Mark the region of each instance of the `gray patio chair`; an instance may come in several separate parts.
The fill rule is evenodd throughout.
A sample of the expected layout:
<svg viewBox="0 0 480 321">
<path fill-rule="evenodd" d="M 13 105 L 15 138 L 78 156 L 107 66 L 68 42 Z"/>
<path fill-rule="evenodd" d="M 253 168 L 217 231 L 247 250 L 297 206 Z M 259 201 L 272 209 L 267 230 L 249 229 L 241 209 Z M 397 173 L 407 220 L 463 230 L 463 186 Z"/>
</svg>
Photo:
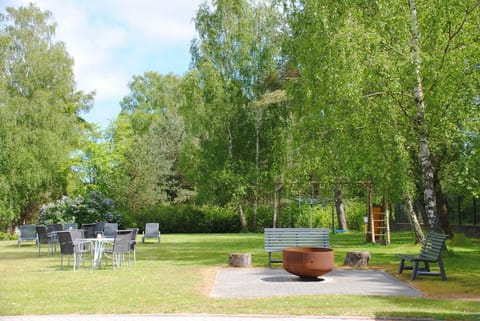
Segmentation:
<svg viewBox="0 0 480 321">
<path fill-rule="evenodd" d="M 53 237 L 52 235 L 48 233 L 47 228 L 45 225 L 36 225 L 35 227 L 37 235 L 37 239 L 38 255 L 40 255 L 40 251 L 42 243 L 47 245 L 48 253 L 49 256 L 52 247 L 52 251 L 53 250 L 57 249 L 55 247 L 56 237 Z"/>
<path fill-rule="evenodd" d="M 138 233 L 138 229 L 136 228 L 130 228 L 126 230 L 130 230 L 132 231 L 130 243 L 130 251 L 133 252 L 134 266 L 136 266 L 136 241 Z"/>
<path fill-rule="evenodd" d="M 118 223 L 105 223 L 103 230 L 103 237 L 108 238 L 114 238 L 118 229 Z"/>
<path fill-rule="evenodd" d="M 78 229 L 78 223 L 72 222 L 74 223 L 65 223 L 64 226 L 64 230 L 74 230 Z"/>
<path fill-rule="evenodd" d="M 86 223 L 82 224 L 82 229 L 84 232 L 84 237 L 87 238 L 94 238 L 96 237 L 95 230 L 95 223 Z"/>
<path fill-rule="evenodd" d="M 121 230 L 116 233 L 114 240 L 112 249 L 104 249 L 104 255 L 106 259 L 110 258 L 112 261 L 112 268 L 121 267 L 125 262 L 125 255 L 128 255 L 128 266 L 130 269 L 130 247 L 132 230 Z"/>
<path fill-rule="evenodd" d="M 22 241 L 37 241 L 36 231 L 35 229 L 35 225 L 21 225 L 19 228 L 18 243 L 18 247 L 22 247 L 21 246 Z"/>
<path fill-rule="evenodd" d="M 92 252 L 91 243 L 90 241 L 85 240 L 85 238 L 84 231 L 81 229 L 73 229 L 69 231 L 72 237 L 73 242 L 75 242 L 80 241 L 84 243 L 80 246 L 85 250 L 88 252 Z"/>
<path fill-rule="evenodd" d="M 58 244 L 57 234 L 56 236 L 57 232 L 64 230 L 63 229 L 63 225 L 60 223 L 55 223 L 53 224 L 48 224 L 47 227 L 47 231 L 49 235 L 52 239 L 52 241 L 54 245 L 54 250 L 56 253 L 57 242 Z"/>
<path fill-rule="evenodd" d="M 103 235 L 104 233 L 104 227 L 106 223 L 107 222 L 96 222 L 95 225 L 95 236 L 97 236 L 99 234 Z"/>
<path fill-rule="evenodd" d="M 85 245 L 90 242 L 84 240 L 84 241 L 74 238 L 75 232 L 74 234 L 72 229 L 72 231 L 61 231 L 57 233 L 60 245 L 61 257 L 61 268 L 63 271 L 63 255 L 69 255 L 68 262 L 69 265 L 70 256 L 73 256 L 73 270 L 76 270 L 83 257 L 83 262 L 85 262 L 85 256 L 91 252 L 86 249 Z"/>
<path fill-rule="evenodd" d="M 47 227 L 47 232 L 49 233 L 53 233 L 58 232 L 63 230 L 63 225 L 59 223 L 54 223 L 56 224 L 48 224 Z"/>
<path fill-rule="evenodd" d="M 160 243 L 160 238 L 159 223 L 147 223 L 143 234 L 142 237 L 142 243 L 144 243 L 145 239 L 148 238 L 156 238 L 158 243 Z"/>
</svg>

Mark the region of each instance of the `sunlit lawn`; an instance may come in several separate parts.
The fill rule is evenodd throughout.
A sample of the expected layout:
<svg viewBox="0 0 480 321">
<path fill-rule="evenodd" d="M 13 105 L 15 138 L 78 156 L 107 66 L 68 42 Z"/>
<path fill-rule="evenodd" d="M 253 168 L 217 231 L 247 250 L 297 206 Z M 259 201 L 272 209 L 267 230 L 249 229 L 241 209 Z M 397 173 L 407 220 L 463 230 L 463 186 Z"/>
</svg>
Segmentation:
<svg viewBox="0 0 480 321">
<path fill-rule="evenodd" d="M 38 257 L 35 243 L 25 243 L 18 249 L 16 241 L 0 241 L 0 315 L 40 314 L 105 313 L 207 313 L 309 315 L 411 316 L 445 319 L 480 320 L 480 240 L 467 238 L 461 235 L 448 242 L 449 253 L 444 257 L 448 280 L 444 283 L 440 277 L 420 277 L 412 283 L 410 279 L 410 270 L 401 275 L 397 275 L 398 261 L 395 253 L 417 253 L 420 247 L 412 245 L 412 237 L 410 233 L 401 232 L 392 234 L 392 245 L 365 244 L 363 233 L 331 234 L 331 244 L 335 251 L 336 266 L 341 268 L 347 251 L 356 250 L 368 250 L 372 256 L 369 268 L 383 269 L 427 294 L 422 298 L 367 296 L 321 295 L 243 299 L 222 299 L 209 297 L 217 269 L 228 267 L 228 253 L 243 252 L 252 253 L 253 265 L 257 267 L 266 267 L 267 256 L 263 249 L 263 234 L 186 234 L 162 235 L 161 245 L 149 239 L 147 244 L 139 243 L 137 249 L 137 267 L 113 270 L 109 267 L 91 271 L 86 265 L 77 271 L 72 271 L 71 266 L 61 271 L 59 254 L 47 256 L 45 248 Z"/>
</svg>

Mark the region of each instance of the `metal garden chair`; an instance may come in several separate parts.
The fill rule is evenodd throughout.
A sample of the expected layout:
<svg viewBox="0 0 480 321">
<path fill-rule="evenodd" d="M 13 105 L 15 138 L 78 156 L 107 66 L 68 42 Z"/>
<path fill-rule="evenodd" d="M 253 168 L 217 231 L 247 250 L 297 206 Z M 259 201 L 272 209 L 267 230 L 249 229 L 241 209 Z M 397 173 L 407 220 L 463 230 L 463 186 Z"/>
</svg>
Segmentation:
<svg viewBox="0 0 480 321">
<path fill-rule="evenodd" d="M 159 223 L 147 223 L 142 238 L 142 243 L 144 243 L 145 239 L 148 238 L 156 238 L 158 243 L 160 243 L 160 238 Z"/>
</svg>

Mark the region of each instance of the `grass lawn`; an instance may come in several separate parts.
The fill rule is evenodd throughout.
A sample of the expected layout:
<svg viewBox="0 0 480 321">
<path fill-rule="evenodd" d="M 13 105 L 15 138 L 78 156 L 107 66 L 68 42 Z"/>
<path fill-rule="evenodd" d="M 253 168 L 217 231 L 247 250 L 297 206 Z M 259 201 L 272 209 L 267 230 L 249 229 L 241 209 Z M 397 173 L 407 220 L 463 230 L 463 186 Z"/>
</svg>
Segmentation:
<svg viewBox="0 0 480 321">
<path fill-rule="evenodd" d="M 365 244 L 363 233 L 349 233 L 331 235 L 331 244 L 335 251 L 336 267 L 341 267 L 347 251 L 367 249 L 371 254 L 370 268 L 382 269 L 415 287 L 427 295 L 422 298 L 371 296 L 320 295 L 241 299 L 222 299 L 209 297 L 216 270 L 228 266 L 228 253 L 243 252 L 252 253 L 253 266 L 264 268 L 267 264 L 267 256 L 263 249 L 263 234 L 182 234 L 162 235 L 160 245 L 149 239 L 147 244 L 139 243 L 137 247 L 137 266 L 133 268 L 91 270 L 86 266 L 77 271 L 72 271 L 71 266 L 60 271 L 60 254 L 48 256 L 44 247 L 39 258 L 35 244 L 27 241 L 18 249 L 16 241 L 0 241 L 0 315 L 103 313 L 109 314 L 138 313 L 143 314 L 170 313 L 317 315 L 383 316 L 429 318 L 449 320 L 480 320 L 480 240 L 458 235 L 452 240 L 447 241 L 449 252 L 443 256 L 448 280 L 444 283 L 440 277 L 420 277 L 412 283 L 409 279 L 411 271 L 407 271 L 401 275 L 397 275 L 398 261 L 396 253 L 419 253 L 419 246 L 413 246 L 411 233 L 392 233 L 392 246 Z"/>
</svg>

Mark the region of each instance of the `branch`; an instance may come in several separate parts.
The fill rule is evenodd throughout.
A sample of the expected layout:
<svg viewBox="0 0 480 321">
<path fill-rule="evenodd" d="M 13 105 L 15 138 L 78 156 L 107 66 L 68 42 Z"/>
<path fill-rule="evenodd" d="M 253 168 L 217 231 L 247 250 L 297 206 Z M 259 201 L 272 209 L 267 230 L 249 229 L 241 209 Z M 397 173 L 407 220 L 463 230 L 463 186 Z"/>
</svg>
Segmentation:
<svg viewBox="0 0 480 321">
<path fill-rule="evenodd" d="M 378 95 L 382 95 L 386 93 L 384 92 L 376 92 L 368 94 L 367 94 L 361 97 L 363 98 L 367 98 Z"/>
<path fill-rule="evenodd" d="M 467 17 L 480 6 L 480 1 L 477 1 L 476 5 L 474 5 L 471 9 L 467 9 L 460 24 L 456 30 L 452 32 L 451 24 L 449 24 L 449 29 L 448 33 L 449 35 L 447 43 L 443 51 L 442 61 L 439 67 L 439 71 L 440 70 L 442 69 L 446 59 L 446 57 L 449 51 L 450 46 L 452 42 L 461 31 L 467 21 Z"/>
</svg>

